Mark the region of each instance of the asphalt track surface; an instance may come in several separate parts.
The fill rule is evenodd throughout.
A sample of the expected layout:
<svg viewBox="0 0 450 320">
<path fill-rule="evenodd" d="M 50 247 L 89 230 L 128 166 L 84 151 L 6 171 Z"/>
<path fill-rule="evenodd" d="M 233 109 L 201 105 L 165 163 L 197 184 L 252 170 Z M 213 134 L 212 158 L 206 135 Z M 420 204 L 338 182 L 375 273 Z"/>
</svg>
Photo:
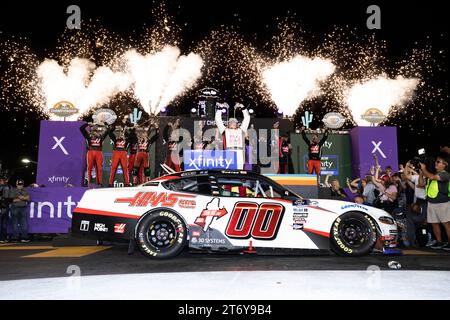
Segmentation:
<svg viewBox="0 0 450 320">
<path fill-rule="evenodd" d="M 128 245 L 116 244 L 112 245 L 79 247 L 52 247 L 51 242 L 38 242 L 24 244 L 0 244 L 0 281 L 60 277 L 68 276 L 72 273 L 74 266 L 81 271 L 82 275 L 104 275 L 137 274 L 192 272 L 243 271 L 336 270 L 355 270 L 364 271 L 374 267 L 380 270 L 391 270 L 388 265 L 390 261 L 396 261 L 400 263 L 402 270 L 450 271 L 450 252 L 439 250 L 424 249 L 404 250 L 402 255 L 384 255 L 377 253 L 365 257 L 351 258 L 339 257 L 333 254 L 316 256 L 270 256 L 198 253 L 190 253 L 186 250 L 175 258 L 166 260 L 152 260 L 145 257 L 137 250 L 132 256 L 127 254 Z"/>
</svg>

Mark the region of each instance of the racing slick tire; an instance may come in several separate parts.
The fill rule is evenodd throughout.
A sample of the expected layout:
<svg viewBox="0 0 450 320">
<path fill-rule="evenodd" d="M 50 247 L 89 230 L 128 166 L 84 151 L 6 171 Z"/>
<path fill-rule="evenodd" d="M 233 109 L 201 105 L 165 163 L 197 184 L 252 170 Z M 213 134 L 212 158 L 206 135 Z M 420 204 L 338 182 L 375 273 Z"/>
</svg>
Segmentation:
<svg viewBox="0 0 450 320">
<path fill-rule="evenodd" d="M 377 229 L 375 224 L 369 216 L 360 212 L 347 212 L 336 219 L 333 224 L 330 234 L 331 250 L 341 256 L 361 256 L 369 254 L 372 250 L 376 243 Z"/>
<path fill-rule="evenodd" d="M 163 208 L 153 210 L 146 214 L 137 224 L 135 238 L 137 245 L 141 252 L 147 257 L 155 259 L 163 259 L 175 257 L 177 255 L 182 251 L 186 244 L 187 234 L 186 226 L 180 215 L 172 210 Z"/>
</svg>

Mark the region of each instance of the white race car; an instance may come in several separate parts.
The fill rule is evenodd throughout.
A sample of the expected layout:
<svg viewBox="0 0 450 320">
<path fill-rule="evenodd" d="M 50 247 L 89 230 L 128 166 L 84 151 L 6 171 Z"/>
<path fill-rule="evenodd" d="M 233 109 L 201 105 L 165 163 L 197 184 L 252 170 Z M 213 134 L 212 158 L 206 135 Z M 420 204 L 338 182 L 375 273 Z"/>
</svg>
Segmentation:
<svg viewBox="0 0 450 320">
<path fill-rule="evenodd" d="M 202 250 L 210 252 L 244 252 L 260 254 L 294 254 L 320 252 L 319 250 L 331 250 L 340 255 L 349 256 L 362 256 L 370 253 L 378 239 L 384 247 L 395 247 L 397 232 L 395 220 L 385 211 L 372 207 L 343 201 L 319 199 L 305 199 L 264 176 L 245 171 L 195 170 L 166 175 L 136 187 L 126 188 L 93 189 L 86 192 L 74 212 L 72 223 L 72 234 L 91 237 L 101 240 L 135 240 L 141 252 L 150 258 L 167 258 L 176 256 L 186 245 L 191 250 Z"/>
</svg>

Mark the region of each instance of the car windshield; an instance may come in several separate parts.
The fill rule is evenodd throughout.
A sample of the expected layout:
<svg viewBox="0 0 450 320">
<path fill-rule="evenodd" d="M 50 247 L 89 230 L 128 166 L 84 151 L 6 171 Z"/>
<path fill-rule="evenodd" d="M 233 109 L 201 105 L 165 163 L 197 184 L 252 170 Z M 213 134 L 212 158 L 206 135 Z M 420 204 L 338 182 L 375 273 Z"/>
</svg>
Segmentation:
<svg viewBox="0 0 450 320">
<path fill-rule="evenodd" d="M 193 176 L 195 177 L 190 177 L 177 179 L 173 179 L 168 181 L 162 182 L 162 185 L 167 189 L 173 191 L 189 192 L 198 194 L 207 195 L 211 195 L 211 187 L 209 179 L 207 176 Z"/>
<path fill-rule="evenodd" d="M 217 178 L 217 184 L 219 188 L 220 195 L 225 196 L 265 198 L 279 198 L 292 197 L 301 198 L 301 197 L 289 190 L 269 179 L 257 179 L 253 177 L 235 177 L 225 176 Z"/>
</svg>

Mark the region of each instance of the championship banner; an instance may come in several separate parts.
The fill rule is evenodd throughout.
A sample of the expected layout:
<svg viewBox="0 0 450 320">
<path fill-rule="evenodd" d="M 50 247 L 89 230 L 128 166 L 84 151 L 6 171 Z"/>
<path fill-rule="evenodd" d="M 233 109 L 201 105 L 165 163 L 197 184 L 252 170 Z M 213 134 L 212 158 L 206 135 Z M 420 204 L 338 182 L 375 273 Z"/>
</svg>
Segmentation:
<svg viewBox="0 0 450 320">
<path fill-rule="evenodd" d="M 185 170 L 212 169 L 237 169 L 237 156 L 236 151 L 210 150 L 184 150 L 184 166 Z"/>
<path fill-rule="evenodd" d="M 29 233 L 67 233 L 71 225 L 72 213 L 85 192 L 89 188 L 79 188 L 73 187 L 69 188 L 65 187 L 56 187 L 54 188 L 29 188 L 26 190 L 30 193 L 31 201 L 27 207 L 29 215 Z"/>
<path fill-rule="evenodd" d="M 79 187 L 83 186 L 83 175 L 86 164 L 86 143 L 79 129 L 84 122 L 78 121 L 53 121 L 41 120 L 37 172 L 37 184 L 49 187 L 62 187 L 69 184 L 73 186 Z"/>
<path fill-rule="evenodd" d="M 353 177 L 363 177 L 367 174 L 370 174 L 370 168 L 375 165 L 374 155 L 376 155 L 383 170 L 388 165 L 392 167 L 393 172 L 398 172 L 398 157 L 397 140 L 396 127 L 356 127 L 350 131 L 352 147 L 352 167 Z"/>
</svg>

